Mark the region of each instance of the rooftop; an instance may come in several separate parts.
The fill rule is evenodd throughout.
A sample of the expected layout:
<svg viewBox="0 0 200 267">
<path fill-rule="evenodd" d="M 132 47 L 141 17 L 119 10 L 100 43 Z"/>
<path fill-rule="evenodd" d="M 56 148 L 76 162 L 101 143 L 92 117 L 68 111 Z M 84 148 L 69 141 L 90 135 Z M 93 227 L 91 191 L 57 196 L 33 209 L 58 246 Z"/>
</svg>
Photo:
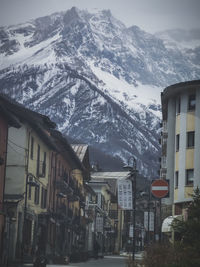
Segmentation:
<svg viewBox="0 0 200 267">
<path fill-rule="evenodd" d="M 174 96 L 178 94 L 179 94 L 185 90 L 190 90 L 194 89 L 195 90 L 196 88 L 200 89 L 200 80 L 195 80 L 191 81 L 188 81 L 175 84 L 172 85 L 165 88 L 163 92 L 161 93 L 162 101 Z"/>
<path fill-rule="evenodd" d="M 74 151 L 80 160 L 82 163 L 85 156 L 86 152 L 88 148 L 88 145 L 82 144 L 73 144 L 71 145 Z"/>
</svg>

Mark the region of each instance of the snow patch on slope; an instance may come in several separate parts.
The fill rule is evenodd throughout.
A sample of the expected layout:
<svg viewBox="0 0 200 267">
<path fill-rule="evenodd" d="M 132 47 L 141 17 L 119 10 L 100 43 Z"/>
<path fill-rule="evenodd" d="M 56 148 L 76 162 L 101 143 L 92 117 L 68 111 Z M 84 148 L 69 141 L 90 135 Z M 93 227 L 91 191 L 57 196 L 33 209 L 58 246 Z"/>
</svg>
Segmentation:
<svg viewBox="0 0 200 267">
<path fill-rule="evenodd" d="M 108 93 L 117 100 L 122 102 L 130 109 L 137 106 L 140 110 L 140 104 L 147 106 L 150 104 L 160 104 L 160 93 L 162 89 L 160 87 L 144 85 L 138 82 L 136 87 L 133 85 L 128 83 L 123 79 L 121 78 L 120 80 L 116 77 L 107 72 L 106 72 L 102 70 L 98 67 L 94 66 L 94 62 L 91 61 L 89 64 L 93 72 L 98 78 L 98 79 L 103 81 L 104 85 L 103 88 L 108 91 L 106 92 Z"/>
<path fill-rule="evenodd" d="M 56 35 L 34 46 L 30 47 L 28 47 L 24 46 L 25 42 L 29 40 L 30 40 L 31 36 L 26 37 L 22 34 L 17 34 L 17 41 L 19 42 L 20 46 L 20 50 L 17 52 L 11 55 L 5 57 L 5 55 L 4 54 L 0 54 L 0 69 L 3 69 L 11 66 L 11 65 L 23 63 L 30 64 L 38 64 L 38 65 L 46 63 L 55 62 L 55 56 L 54 52 L 50 46 L 41 57 L 41 55 L 40 51 L 44 50 L 46 48 L 54 42 L 54 41 L 59 39 L 59 33 L 56 34 Z"/>
</svg>

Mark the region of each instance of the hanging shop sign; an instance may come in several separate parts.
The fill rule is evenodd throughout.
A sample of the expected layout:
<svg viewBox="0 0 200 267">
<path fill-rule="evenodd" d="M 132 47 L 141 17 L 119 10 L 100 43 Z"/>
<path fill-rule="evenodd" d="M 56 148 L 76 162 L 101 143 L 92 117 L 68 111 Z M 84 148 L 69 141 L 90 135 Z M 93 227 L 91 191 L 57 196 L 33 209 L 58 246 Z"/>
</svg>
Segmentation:
<svg viewBox="0 0 200 267">
<path fill-rule="evenodd" d="M 145 211 L 144 214 L 144 227 L 146 231 L 154 231 L 154 212 L 149 212 L 149 217 L 148 215 L 148 211 Z M 149 219 L 149 224 L 148 222 Z M 149 230 L 148 228 L 149 225 Z"/>
<path fill-rule="evenodd" d="M 130 225 L 129 228 L 129 237 L 132 238 L 133 238 L 134 234 L 133 227 L 133 225 Z"/>
<path fill-rule="evenodd" d="M 121 209 L 128 210 L 132 210 L 133 208 L 133 204 L 132 187 L 132 181 L 128 180 L 119 180 L 118 183 L 118 204 Z"/>
</svg>

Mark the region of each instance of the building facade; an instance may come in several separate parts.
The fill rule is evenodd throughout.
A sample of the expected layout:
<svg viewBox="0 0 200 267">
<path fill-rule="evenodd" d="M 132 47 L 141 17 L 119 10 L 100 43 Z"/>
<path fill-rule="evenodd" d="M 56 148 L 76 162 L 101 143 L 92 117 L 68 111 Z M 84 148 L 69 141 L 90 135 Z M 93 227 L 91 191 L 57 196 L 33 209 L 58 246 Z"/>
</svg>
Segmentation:
<svg viewBox="0 0 200 267">
<path fill-rule="evenodd" d="M 5 206 L 7 212 L 12 212 L 14 221 L 10 223 L 9 246 L 9 257 L 10 261 L 17 260 L 26 260 L 31 259 L 38 249 L 44 252 L 47 232 L 46 234 L 45 220 L 41 220 L 41 215 L 45 215 L 47 212 L 47 192 L 49 172 L 49 161 L 50 151 L 55 147 L 48 141 L 48 137 L 45 132 L 34 130 L 38 128 L 31 125 L 28 121 L 29 116 L 26 114 L 27 119 L 21 123 L 22 125 L 20 129 L 10 128 L 8 134 L 8 147 L 6 173 L 5 194 Z M 17 115 L 21 118 L 20 114 Z M 37 126 L 36 121 L 35 126 Z"/>
<path fill-rule="evenodd" d="M 126 228 L 125 221 L 125 211 L 119 207 L 118 202 L 118 192 L 117 181 L 122 179 L 126 179 L 129 173 L 130 172 L 100 172 L 96 171 L 98 172 L 92 172 L 91 175 L 92 180 L 94 184 L 94 186 L 96 182 L 96 186 L 101 185 L 101 183 L 107 185 L 109 189 L 109 195 L 105 194 L 106 193 L 102 191 L 102 192 L 107 203 L 109 203 L 109 209 L 107 209 L 108 214 L 111 221 L 110 226 L 111 226 L 109 231 L 107 231 L 107 237 L 110 241 L 106 243 L 109 244 L 109 249 L 107 246 L 107 251 L 117 254 L 119 254 L 122 249 L 125 248 L 125 242 L 127 242 L 128 237 L 127 239 L 125 228 Z M 96 190 L 98 196 L 99 191 Z"/>
<path fill-rule="evenodd" d="M 5 185 L 6 163 L 7 147 L 8 139 L 8 130 L 10 126 L 12 126 L 16 128 L 20 128 L 20 124 L 14 116 L 10 113 L 9 112 L 6 107 L 0 96 L 0 265 L 6 263 L 7 259 L 6 255 L 5 238 L 5 231 L 9 231 L 6 229 L 7 223 L 10 219 L 8 215 L 5 211 L 4 204 L 4 196 Z"/>
<path fill-rule="evenodd" d="M 162 146 L 161 169 L 161 178 L 169 181 L 169 197 L 164 199 L 162 202 L 164 211 L 166 216 L 173 215 L 183 215 L 183 218 L 187 213 L 187 207 L 191 200 L 195 188 L 200 187 L 200 166 L 199 162 L 200 156 L 200 80 L 196 80 L 177 84 L 168 87 L 161 93 L 162 104 L 163 128 L 161 142 Z"/>
<path fill-rule="evenodd" d="M 84 227 L 84 205 L 85 197 L 84 199 L 83 178 L 84 168 L 81 162 L 69 143 L 62 135 L 60 132 L 54 130 L 49 132 L 56 145 L 58 151 L 52 151 L 51 156 L 50 171 L 48 192 L 48 209 L 49 219 L 47 224 L 48 226 L 48 231 L 47 248 L 46 253 L 53 263 L 66 263 L 66 259 L 74 260 L 75 258 L 80 259 L 80 249 L 83 257 Z"/>
</svg>

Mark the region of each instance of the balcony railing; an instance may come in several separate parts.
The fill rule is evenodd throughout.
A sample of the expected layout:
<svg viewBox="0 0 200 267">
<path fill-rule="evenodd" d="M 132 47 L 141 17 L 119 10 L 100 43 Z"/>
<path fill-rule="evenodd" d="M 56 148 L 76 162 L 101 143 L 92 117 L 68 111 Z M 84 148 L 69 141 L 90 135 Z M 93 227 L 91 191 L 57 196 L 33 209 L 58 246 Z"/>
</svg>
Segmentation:
<svg viewBox="0 0 200 267">
<path fill-rule="evenodd" d="M 56 189 L 61 190 L 59 191 L 67 194 L 72 194 L 73 192 L 73 191 L 65 181 L 61 180 L 57 181 L 56 182 Z"/>
<path fill-rule="evenodd" d="M 60 179 L 66 182 L 67 184 L 69 181 L 69 176 L 67 172 L 64 172 L 60 177 Z"/>
<path fill-rule="evenodd" d="M 57 212 L 65 216 L 67 215 L 67 208 L 65 204 L 62 204 L 58 207 Z"/>
</svg>

